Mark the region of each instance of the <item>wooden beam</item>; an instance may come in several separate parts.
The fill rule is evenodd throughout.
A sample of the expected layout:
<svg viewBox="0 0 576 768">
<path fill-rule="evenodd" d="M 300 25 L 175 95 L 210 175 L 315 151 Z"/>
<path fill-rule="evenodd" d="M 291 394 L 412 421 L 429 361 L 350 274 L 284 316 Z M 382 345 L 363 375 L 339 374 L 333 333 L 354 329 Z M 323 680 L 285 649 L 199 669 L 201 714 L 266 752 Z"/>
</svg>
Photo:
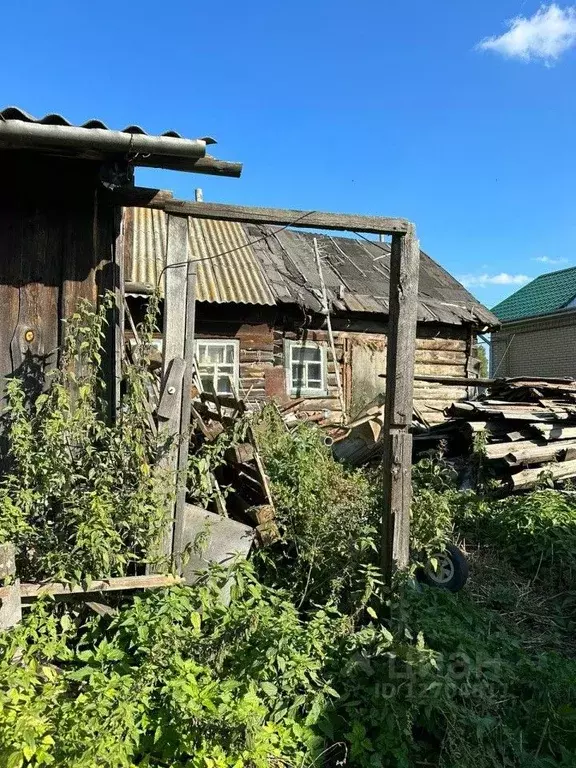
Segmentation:
<svg viewBox="0 0 576 768">
<path fill-rule="evenodd" d="M 182 583 L 182 578 L 171 575 L 140 575 L 142 576 L 118 577 L 91 581 L 84 585 L 55 582 L 41 584 L 33 583 L 20 583 L 20 592 L 22 600 L 26 602 L 37 599 L 44 595 L 79 597 L 101 592 L 118 591 L 140 589 L 149 589 L 172 586 Z"/>
<path fill-rule="evenodd" d="M 167 198 L 166 192 L 159 189 L 128 188 L 117 189 L 113 194 L 114 201 L 119 205 L 162 209 L 168 213 L 190 216 L 197 218 L 263 224 L 269 224 L 302 228 L 316 228 L 339 231 L 354 231 L 377 234 L 396 234 L 409 232 L 411 224 L 404 219 L 383 217 L 296 210 L 251 207 L 214 203 L 185 201 Z"/>
<path fill-rule="evenodd" d="M 540 481 L 542 474 L 547 475 L 554 480 L 561 480 L 573 477 L 576 477 L 576 460 L 571 460 L 563 462 L 546 464 L 536 468 L 523 470 L 511 476 L 509 483 L 514 491 L 526 490 L 534 487 Z"/>
<path fill-rule="evenodd" d="M 188 464 L 189 444 L 192 404 L 191 389 L 192 391 L 195 354 L 195 309 L 196 295 L 197 261 L 189 260 L 187 265 L 186 286 L 186 308 L 184 338 L 184 357 L 186 368 L 183 379 L 180 420 L 180 438 L 178 450 L 178 470 L 173 543 L 173 549 L 179 569 L 181 567 L 180 556 L 188 542 L 183 542 L 184 516 L 184 509 L 186 498 L 186 476 Z"/>
<path fill-rule="evenodd" d="M 125 292 L 129 294 L 148 295 L 152 295 L 155 290 L 154 286 L 151 284 L 137 282 L 131 281 L 126 281 L 124 285 Z"/>
<path fill-rule="evenodd" d="M 167 418 L 159 426 L 166 437 L 172 438 L 172 448 L 162 461 L 162 468 L 166 470 L 169 480 L 172 484 L 170 496 L 172 498 L 170 518 L 167 520 L 159 554 L 166 558 L 171 558 L 173 554 L 175 514 L 176 502 L 182 480 L 178 472 L 179 460 L 179 439 L 181 435 L 182 397 L 186 367 L 184 359 L 187 307 L 186 297 L 189 253 L 187 217 L 169 215 L 167 222 L 167 243 L 165 277 L 165 298 L 163 352 L 163 382 L 166 387 L 172 367 L 176 364 L 181 371 L 180 381 L 171 385 L 176 389 L 172 395 L 175 406 Z"/>
<path fill-rule="evenodd" d="M 179 170 L 206 175 L 221 176 L 231 178 L 239 178 L 242 173 L 243 167 L 242 163 L 226 161 L 220 160 L 211 156 L 205 156 L 204 158 L 192 159 L 184 159 L 180 160 L 176 158 L 172 159 L 169 167 L 173 170 Z M 152 155 L 148 158 L 140 156 L 137 165 L 145 167 L 166 168 L 165 158 Z"/>
<path fill-rule="evenodd" d="M 412 436 L 410 432 L 413 410 L 413 389 L 418 297 L 418 281 L 420 258 L 419 245 L 412 227 L 406 235 L 393 234 L 390 267 L 389 318 L 389 330 L 387 348 L 387 379 L 383 436 L 383 473 L 384 489 L 382 527 L 382 571 L 384 583 L 390 585 L 394 571 L 406 569 L 409 561 L 409 543 L 411 492 Z"/>
<path fill-rule="evenodd" d="M 467 387 L 467 386 L 484 387 L 488 387 L 495 383 L 496 380 L 491 379 L 468 377 L 459 377 L 427 375 L 414 375 L 414 381 L 444 384 Z"/>
<path fill-rule="evenodd" d="M 123 218 L 119 209 L 114 209 L 115 222 L 118 228 L 114 249 L 113 272 L 115 303 L 113 314 L 114 354 L 113 370 L 114 380 L 114 389 L 112 401 L 112 416 L 115 421 L 120 413 L 121 402 L 122 364 L 125 342 L 125 325 L 124 294 L 125 261 L 124 242 L 125 231 Z"/>
</svg>

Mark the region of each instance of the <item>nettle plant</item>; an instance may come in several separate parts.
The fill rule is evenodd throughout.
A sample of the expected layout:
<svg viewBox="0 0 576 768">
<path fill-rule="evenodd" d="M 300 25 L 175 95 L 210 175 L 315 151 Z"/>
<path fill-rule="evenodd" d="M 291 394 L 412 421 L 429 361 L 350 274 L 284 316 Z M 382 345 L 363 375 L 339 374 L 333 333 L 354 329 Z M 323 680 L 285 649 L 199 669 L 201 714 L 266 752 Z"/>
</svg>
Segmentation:
<svg viewBox="0 0 576 768">
<path fill-rule="evenodd" d="M 131 362 L 124 362 L 123 377 L 126 386 L 119 418 L 112 424 L 104 396 L 106 387 L 101 369 L 107 318 L 115 297 L 107 293 L 96 311 L 88 301 L 81 301 L 67 324 L 58 368 L 50 374 L 42 394 L 32 397 L 23 378 L 13 377 L 8 383 L 3 430 L 5 438 L 4 475 L 0 483 L 0 542 L 13 541 L 17 549 L 17 570 L 21 579 L 38 581 L 45 578 L 76 580 L 124 574 L 148 558 L 161 529 L 167 509 L 166 485 L 157 466 L 159 457 L 169 447 L 151 431 L 145 406 L 151 381 L 149 358 L 158 305 L 158 297 L 152 297 Z"/>
</svg>

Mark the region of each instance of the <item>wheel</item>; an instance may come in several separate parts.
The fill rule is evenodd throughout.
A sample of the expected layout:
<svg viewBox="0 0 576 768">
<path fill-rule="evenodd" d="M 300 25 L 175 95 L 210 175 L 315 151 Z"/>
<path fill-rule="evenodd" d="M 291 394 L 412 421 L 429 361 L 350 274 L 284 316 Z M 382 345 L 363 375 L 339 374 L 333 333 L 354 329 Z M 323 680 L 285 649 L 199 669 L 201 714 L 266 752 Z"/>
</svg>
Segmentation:
<svg viewBox="0 0 576 768">
<path fill-rule="evenodd" d="M 466 558 L 460 549 L 454 545 L 448 544 L 445 551 L 431 555 L 427 563 L 419 572 L 419 579 L 428 585 L 442 588 L 457 593 L 465 584 L 468 578 L 469 570 Z"/>
</svg>

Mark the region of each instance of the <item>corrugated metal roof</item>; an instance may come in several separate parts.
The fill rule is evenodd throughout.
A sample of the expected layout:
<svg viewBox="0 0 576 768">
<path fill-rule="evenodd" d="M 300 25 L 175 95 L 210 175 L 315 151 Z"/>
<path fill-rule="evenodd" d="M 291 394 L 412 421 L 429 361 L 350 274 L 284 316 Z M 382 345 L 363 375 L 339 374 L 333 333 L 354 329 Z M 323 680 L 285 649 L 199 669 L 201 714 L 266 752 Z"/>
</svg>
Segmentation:
<svg viewBox="0 0 576 768">
<path fill-rule="evenodd" d="M 197 300 L 215 303 L 240 303 L 266 305 L 274 305 L 276 301 L 261 266 L 248 242 L 247 235 L 242 225 L 236 222 L 228 222 L 194 219 L 190 217 L 188 221 L 190 253 L 199 260 L 197 272 Z M 131 256 L 126 271 L 126 281 L 156 286 L 165 261 L 166 247 L 166 214 L 160 210 L 136 208 L 130 210 L 133 216 Z M 216 258 L 212 258 L 217 254 L 225 254 Z M 163 280 L 159 284 L 163 291 Z"/>
<path fill-rule="evenodd" d="M 329 301 L 334 312 L 388 314 L 390 263 L 390 247 L 387 243 L 307 233 L 268 226 L 196 219 L 189 218 L 191 253 L 203 258 L 216 257 L 198 264 L 198 297 L 199 301 L 265 304 L 297 304 L 315 312 L 322 312 L 322 295 L 312 239 L 317 239 Z M 421 251 L 418 318 L 422 322 L 435 322 L 453 325 L 468 323 L 483 327 L 499 325 L 497 318 L 482 305 L 456 280 L 428 256 Z M 156 285 L 165 258 L 166 218 L 161 210 L 133 209 L 135 215 L 132 266 L 127 271 L 126 281 Z M 222 257 L 216 255 L 233 250 Z"/>
</svg>

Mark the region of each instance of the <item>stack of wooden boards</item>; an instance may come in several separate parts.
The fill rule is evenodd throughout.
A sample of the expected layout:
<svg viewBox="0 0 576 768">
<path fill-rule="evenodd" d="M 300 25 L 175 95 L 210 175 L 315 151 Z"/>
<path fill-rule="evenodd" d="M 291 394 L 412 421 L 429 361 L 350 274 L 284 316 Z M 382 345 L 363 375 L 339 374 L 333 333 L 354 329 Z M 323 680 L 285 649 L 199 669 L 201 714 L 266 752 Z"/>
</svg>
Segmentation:
<svg viewBox="0 0 576 768">
<path fill-rule="evenodd" d="M 420 438 L 416 437 L 415 442 L 423 446 L 429 441 L 445 441 L 450 456 L 461 454 L 466 458 L 466 450 L 483 452 L 492 475 L 500 481 L 503 490 L 516 491 L 531 489 L 539 482 L 544 473 L 553 480 L 562 481 L 576 476 L 576 380 L 561 378 L 523 378 L 496 379 L 483 385 L 484 393 L 480 399 L 453 403 L 445 412 L 449 420 L 432 428 Z"/>
</svg>

